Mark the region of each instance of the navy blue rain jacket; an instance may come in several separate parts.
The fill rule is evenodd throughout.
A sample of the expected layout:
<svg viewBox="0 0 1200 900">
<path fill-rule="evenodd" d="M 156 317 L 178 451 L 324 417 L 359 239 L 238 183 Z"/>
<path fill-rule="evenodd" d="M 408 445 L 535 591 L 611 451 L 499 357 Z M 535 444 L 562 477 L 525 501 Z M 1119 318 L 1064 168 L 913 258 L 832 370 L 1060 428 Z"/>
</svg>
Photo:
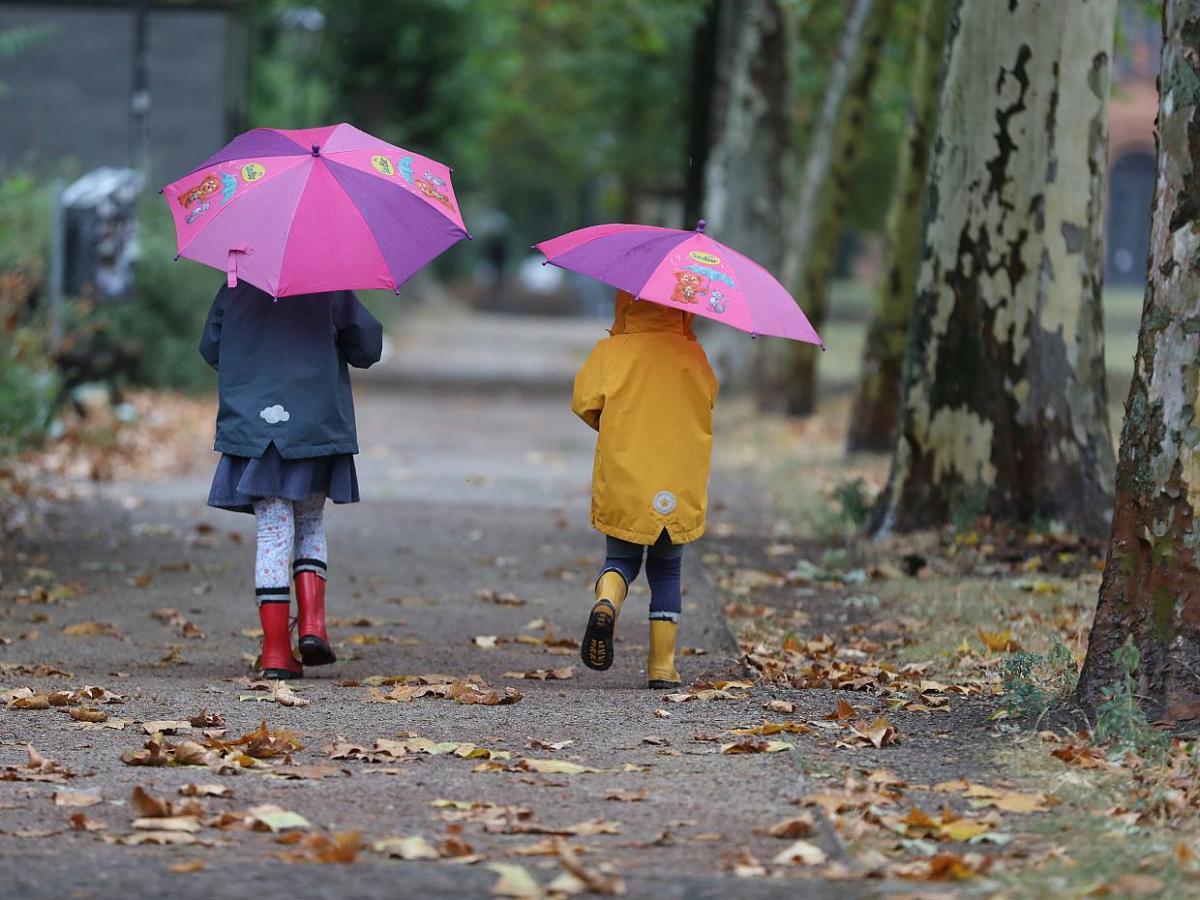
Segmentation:
<svg viewBox="0 0 1200 900">
<path fill-rule="evenodd" d="M 210 310 L 199 349 L 202 356 L 219 374 L 219 404 L 215 449 L 232 455 L 259 458 L 272 442 L 283 457 L 293 459 L 359 452 L 348 364 L 365 369 L 381 359 L 383 328 L 350 290 L 291 296 L 277 300 L 249 283 L 241 282 L 235 288 L 221 287 Z"/>
</svg>

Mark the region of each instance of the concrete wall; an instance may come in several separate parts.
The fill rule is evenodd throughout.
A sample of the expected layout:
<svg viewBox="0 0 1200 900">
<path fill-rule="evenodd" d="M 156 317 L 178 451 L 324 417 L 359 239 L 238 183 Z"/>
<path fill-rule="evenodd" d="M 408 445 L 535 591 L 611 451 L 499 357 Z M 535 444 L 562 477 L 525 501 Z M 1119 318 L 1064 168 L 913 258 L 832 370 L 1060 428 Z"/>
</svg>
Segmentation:
<svg viewBox="0 0 1200 900">
<path fill-rule="evenodd" d="M 0 165 L 30 165 L 46 169 L 65 157 L 76 159 L 83 168 L 130 164 L 130 99 L 133 71 L 134 15 L 129 9 L 68 6 L 34 3 L 0 3 L 0 29 L 47 24 L 55 30 L 49 39 L 11 59 L 0 61 L 0 77 L 9 91 L 0 101 Z M 228 139 L 227 128 L 230 13 L 218 10 L 153 10 L 150 14 L 149 36 L 150 138 L 151 179 L 162 182 L 206 157 Z"/>
</svg>

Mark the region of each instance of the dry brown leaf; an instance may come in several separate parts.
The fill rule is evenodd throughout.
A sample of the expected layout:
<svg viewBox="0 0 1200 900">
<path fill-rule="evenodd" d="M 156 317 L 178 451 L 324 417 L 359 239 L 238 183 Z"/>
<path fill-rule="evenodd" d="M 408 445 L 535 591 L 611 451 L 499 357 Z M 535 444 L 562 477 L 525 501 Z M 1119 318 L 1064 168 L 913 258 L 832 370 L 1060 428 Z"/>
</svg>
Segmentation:
<svg viewBox="0 0 1200 900">
<path fill-rule="evenodd" d="M 201 859 L 195 859 L 172 864 L 167 867 L 168 871 L 174 874 L 187 874 L 199 872 L 205 870 L 207 865 L 205 861 Z"/>
<path fill-rule="evenodd" d="M 767 830 L 767 834 L 773 837 L 787 839 L 797 839 L 811 837 L 816 831 L 815 819 L 807 813 L 782 820 L 771 826 Z"/>
<path fill-rule="evenodd" d="M 86 621 L 66 626 L 62 629 L 62 633 L 69 636 L 102 636 L 118 638 L 123 637 L 112 623 L 92 621 Z"/>
<path fill-rule="evenodd" d="M 1109 768 L 1111 764 L 1103 751 L 1095 747 L 1079 744 L 1070 744 L 1070 745 L 1051 751 L 1051 755 L 1066 763 L 1078 766 L 1082 768 Z"/>
<path fill-rule="evenodd" d="M 190 725 L 195 728 L 220 728 L 226 726 L 226 722 L 221 714 L 210 712 L 205 708 L 198 713 L 187 720 Z"/>
<path fill-rule="evenodd" d="M 296 849 L 278 854 L 280 858 L 292 863 L 345 864 L 354 863 L 366 845 L 361 833 L 356 831 L 334 833 L 329 836 L 314 833 L 305 835 L 298 841 L 294 843 Z"/>
<path fill-rule="evenodd" d="M 835 710 L 821 718 L 826 720 L 835 721 L 844 721 L 856 719 L 858 714 L 854 707 L 845 700 L 839 698 Z"/>
<path fill-rule="evenodd" d="M 78 812 L 71 815 L 69 819 L 69 823 L 72 830 L 89 832 L 103 830 L 107 827 L 103 822 L 91 819 L 81 812 Z"/>
<path fill-rule="evenodd" d="M 82 705 L 65 709 L 67 713 L 73 720 L 91 723 L 101 723 L 106 722 L 109 718 L 109 714 L 105 711 Z"/>
<path fill-rule="evenodd" d="M 198 798 L 211 797 L 228 797 L 232 795 L 231 789 L 224 785 L 216 784 L 198 784 L 188 783 L 179 788 L 179 792 L 181 796 Z"/>
<path fill-rule="evenodd" d="M 605 800 L 613 801 L 634 802 L 639 802 L 648 798 L 650 792 L 646 789 L 642 789 L 637 791 L 631 791 L 626 789 L 616 788 L 608 791 L 605 795 Z"/>
<path fill-rule="evenodd" d="M 625 883 L 609 863 L 595 869 L 585 867 L 571 847 L 559 838 L 555 838 L 553 844 L 559 861 L 568 874 L 578 882 L 586 892 L 602 896 L 623 896 L 626 892 Z M 554 890 L 557 880 L 548 887 Z"/>
</svg>

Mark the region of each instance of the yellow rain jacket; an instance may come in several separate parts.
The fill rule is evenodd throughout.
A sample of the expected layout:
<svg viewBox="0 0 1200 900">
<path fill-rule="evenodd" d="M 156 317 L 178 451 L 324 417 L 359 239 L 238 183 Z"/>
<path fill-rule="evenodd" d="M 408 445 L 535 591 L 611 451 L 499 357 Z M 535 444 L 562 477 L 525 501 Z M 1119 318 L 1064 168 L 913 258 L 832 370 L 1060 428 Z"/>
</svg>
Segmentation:
<svg viewBox="0 0 1200 900">
<path fill-rule="evenodd" d="M 573 411 L 599 434 L 594 463 L 591 517 L 593 527 L 604 534 L 645 545 L 654 543 L 665 529 L 675 545 L 698 539 L 704 532 L 712 437 L 712 414 L 719 388 L 704 350 L 691 330 L 692 315 L 618 292 L 611 336 L 598 342 L 574 380 Z"/>
</svg>

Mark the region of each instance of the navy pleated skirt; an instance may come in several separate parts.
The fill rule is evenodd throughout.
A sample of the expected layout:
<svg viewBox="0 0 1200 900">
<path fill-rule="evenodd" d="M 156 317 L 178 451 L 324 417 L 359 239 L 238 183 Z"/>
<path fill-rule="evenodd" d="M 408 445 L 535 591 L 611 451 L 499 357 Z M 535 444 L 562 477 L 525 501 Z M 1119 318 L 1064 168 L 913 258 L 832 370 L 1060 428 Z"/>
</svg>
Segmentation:
<svg viewBox="0 0 1200 900">
<path fill-rule="evenodd" d="M 272 442 L 260 459 L 223 454 L 214 475 L 208 500 L 208 506 L 239 512 L 253 513 L 253 500 L 260 498 L 276 498 L 299 501 L 315 494 L 324 496 L 336 503 L 354 503 L 360 500 L 356 469 L 352 453 L 297 459 L 284 459 Z"/>
</svg>

